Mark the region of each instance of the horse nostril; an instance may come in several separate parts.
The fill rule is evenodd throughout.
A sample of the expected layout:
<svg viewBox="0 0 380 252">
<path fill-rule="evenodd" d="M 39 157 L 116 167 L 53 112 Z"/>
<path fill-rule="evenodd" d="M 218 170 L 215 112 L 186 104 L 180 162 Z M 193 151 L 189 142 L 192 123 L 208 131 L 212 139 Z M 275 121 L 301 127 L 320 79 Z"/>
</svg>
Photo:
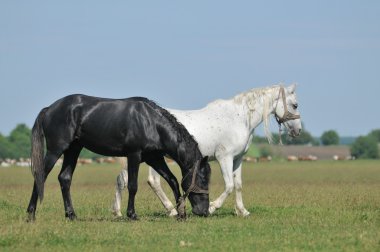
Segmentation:
<svg viewBox="0 0 380 252">
<path fill-rule="evenodd" d="M 302 129 L 299 129 L 298 135 L 299 134 L 301 134 Z"/>
</svg>

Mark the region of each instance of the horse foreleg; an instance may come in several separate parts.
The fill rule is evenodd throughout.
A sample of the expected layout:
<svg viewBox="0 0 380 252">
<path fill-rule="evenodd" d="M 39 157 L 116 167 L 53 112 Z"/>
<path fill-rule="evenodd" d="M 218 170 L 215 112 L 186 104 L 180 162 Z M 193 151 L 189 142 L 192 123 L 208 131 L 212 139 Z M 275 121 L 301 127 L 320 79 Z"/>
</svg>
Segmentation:
<svg viewBox="0 0 380 252">
<path fill-rule="evenodd" d="M 236 194 L 236 201 L 235 212 L 237 215 L 244 216 L 244 217 L 249 215 L 250 213 L 245 209 L 242 198 L 242 180 L 241 176 L 242 172 L 242 160 L 236 160 L 234 163 L 234 168 L 233 177 Z"/>
<path fill-rule="evenodd" d="M 126 166 L 120 173 L 117 178 L 116 182 L 115 191 L 115 197 L 114 201 L 112 205 L 112 211 L 115 216 L 122 216 L 121 209 L 122 191 L 127 187 L 128 183 L 128 167 Z"/>
<path fill-rule="evenodd" d="M 146 163 L 152 167 L 157 172 L 156 175 L 157 178 L 157 173 L 163 177 L 167 182 L 171 188 L 174 194 L 177 204 L 179 203 L 180 195 L 180 191 L 178 182 L 176 178 L 172 172 L 171 172 L 166 163 L 164 159 L 164 157 L 158 157 L 158 158 L 147 160 Z M 177 211 L 166 196 L 162 190 L 162 189 L 159 183 L 159 190 L 162 192 L 156 193 L 159 197 L 161 199 L 160 195 L 161 196 L 165 196 L 162 198 L 165 199 L 166 197 L 166 201 L 161 200 L 165 207 L 172 207 L 171 214 L 173 214 L 173 216 L 178 215 Z M 164 202 L 168 202 L 171 203 L 165 206 Z M 179 217 L 183 218 L 186 216 L 181 216 Z M 155 188 L 152 189 L 155 190 Z"/>
<path fill-rule="evenodd" d="M 172 203 L 168 198 L 163 190 L 161 186 L 160 180 L 160 176 L 153 168 L 149 167 L 148 183 L 158 197 L 170 216 L 177 216 L 178 214 L 177 210 L 176 209 Z"/>
<path fill-rule="evenodd" d="M 136 153 L 128 155 L 128 187 L 129 195 L 128 202 L 127 215 L 130 219 L 135 220 L 137 220 L 137 215 L 135 211 L 135 196 L 137 192 L 138 188 L 138 179 L 139 165 L 141 161 L 141 154 L 139 153 Z"/>
<path fill-rule="evenodd" d="M 228 195 L 232 193 L 234 187 L 233 178 L 233 158 L 229 156 L 225 156 L 225 157 L 218 159 L 221 169 L 223 177 L 225 184 L 225 189 L 223 193 L 214 201 L 210 202 L 209 213 L 211 214 L 215 212 L 215 210 L 221 207 L 228 196 Z"/>
</svg>

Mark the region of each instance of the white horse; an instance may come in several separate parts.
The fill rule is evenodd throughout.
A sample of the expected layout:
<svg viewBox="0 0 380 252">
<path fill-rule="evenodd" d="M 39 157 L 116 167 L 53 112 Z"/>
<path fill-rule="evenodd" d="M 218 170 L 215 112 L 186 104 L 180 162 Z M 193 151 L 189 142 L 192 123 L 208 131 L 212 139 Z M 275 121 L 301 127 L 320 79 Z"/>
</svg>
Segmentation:
<svg viewBox="0 0 380 252">
<path fill-rule="evenodd" d="M 295 92 L 296 84 L 285 88 L 281 85 L 277 85 L 270 87 L 253 89 L 237 95 L 231 99 L 225 100 L 217 100 L 210 103 L 205 107 L 199 110 L 184 111 L 178 110 L 168 109 L 186 128 L 195 138 L 198 143 L 201 152 L 203 156 L 209 156 L 209 160 L 217 160 L 220 165 L 225 184 L 225 190 L 216 200 L 210 203 L 209 211 L 211 215 L 216 209 L 220 208 L 227 197 L 235 187 L 236 193 L 236 202 L 235 211 L 237 215 L 246 216 L 250 214 L 243 205 L 242 196 L 242 178 L 241 180 L 243 155 L 247 152 L 252 140 L 255 128 L 262 122 L 264 122 L 264 130 L 267 138 L 270 143 L 272 142 L 272 136 L 269 128 L 270 116 L 273 113 L 280 126 L 284 124 L 290 136 L 294 137 L 300 134 L 302 127 L 299 113 L 297 109 L 298 105 Z M 177 210 L 162 190 L 160 183 L 160 175 L 151 168 L 149 169 L 148 183 L 159 198 L 171 217 L 177 214 Z M 112 207 L 115 215 L 121 216 L 120 208 L 121 200 L 121 192 L 127 185 L 127 167 L 125 167 L 120 174 L 117 179 L 115 199 Z"/>
</svg>

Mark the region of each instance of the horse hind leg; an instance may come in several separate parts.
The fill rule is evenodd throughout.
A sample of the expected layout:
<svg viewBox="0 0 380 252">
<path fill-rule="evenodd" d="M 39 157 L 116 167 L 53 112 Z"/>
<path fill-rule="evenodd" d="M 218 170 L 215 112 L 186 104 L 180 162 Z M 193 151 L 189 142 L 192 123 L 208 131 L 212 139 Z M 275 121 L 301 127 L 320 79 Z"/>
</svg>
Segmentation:
<svg viewBox="0 0 380 252">
<path fill-rule="evenodd" d="M 160 179 L 160 175 L 151 167 L 149 167 L 148 183 L 154 192 L 158 197 L 163 205 L 167 211 L 167 212 L 170 217 L 177 216 L 178 214 L 177 210 L 176 209 L 172 203 L 168 198 L 163 190 L 161 186 Z"/>
<path fill-rule="evenodd" d="M 242 196 L 242 181 L 241 177 L 242 169 L 242 160 L 238 160 L 234 162 L 234 168 L 236 167 L 233 174 L 234 183 L 236 194 L 236 201 L 235 212 L 238 216 L 242 216 L 245 217 L 251 214 L 246 210 L 243 203 Z"/>
<path fill-rule="evenodd" d="M 71 220 L 75 220 L 76 216 L 72 203 L 70 191 L 72 176 L 75 170 L 76 164 L 77 164 L 77 160 L 82 148 L 81 146 L 73 144 L 64 153 L 64 158 L 61 171 L 58 177 L 61 186 L 61 190 L 63 199 L 65 211 L 65 217 Z"/>
<path fill-rule="evenodd" d="M 47 177 L 53 168 L 55 164 L 61 155 L 61 153 L 55 153 L 48 151 L 45 156 L 44 159 L 44 182 L 46 181 Z M 37 206 L 38 195 L 36 183 L 35 181 L 34 184 L 33 189 L 30 201 L 27 209 L 28 217 L 27 221 L 34 221 L 35 219 L 35 214 Z"/>
<path fill-rule="evenodd" d="M 27 209 L 28 216 L 27 219 L 28 222 L 32 222 L 35 221 L 35 215 L 37 204 L 38 197 L 37 188 L 36 182 L 34 182 L 32 193 L 28 208 Z"/>
<path fill-rule="evenodd" d="M 116 216 L 120 217 L 122 216 L 121 209 L 122 191 L 127 187 L 128 183 L 128 169 L 127 165 L 126 165 L 117 177 L 116 181 L 115 192 L 115 198 L 112 205 L 112 213 Z"/>
</svg>

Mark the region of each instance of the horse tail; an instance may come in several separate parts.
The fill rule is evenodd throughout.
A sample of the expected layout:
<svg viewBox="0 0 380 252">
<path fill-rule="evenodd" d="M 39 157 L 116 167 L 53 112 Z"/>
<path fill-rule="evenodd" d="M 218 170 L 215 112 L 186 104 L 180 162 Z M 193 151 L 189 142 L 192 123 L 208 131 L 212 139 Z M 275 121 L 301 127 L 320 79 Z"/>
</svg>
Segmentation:
<svg viewBox="0 0 380 252">
<path fill-rule="evenodd" d="M 44 167 L 44 158 L 45 138 L 43 129 L 42 124 L 46 112 L 48 108 L 45 108 L 41 110 L 36 119 L 32 129 L 31 144 L 31 171 L 34 177 L 40 203 L 43 200 L 45 176 Z"/>
</svg>

